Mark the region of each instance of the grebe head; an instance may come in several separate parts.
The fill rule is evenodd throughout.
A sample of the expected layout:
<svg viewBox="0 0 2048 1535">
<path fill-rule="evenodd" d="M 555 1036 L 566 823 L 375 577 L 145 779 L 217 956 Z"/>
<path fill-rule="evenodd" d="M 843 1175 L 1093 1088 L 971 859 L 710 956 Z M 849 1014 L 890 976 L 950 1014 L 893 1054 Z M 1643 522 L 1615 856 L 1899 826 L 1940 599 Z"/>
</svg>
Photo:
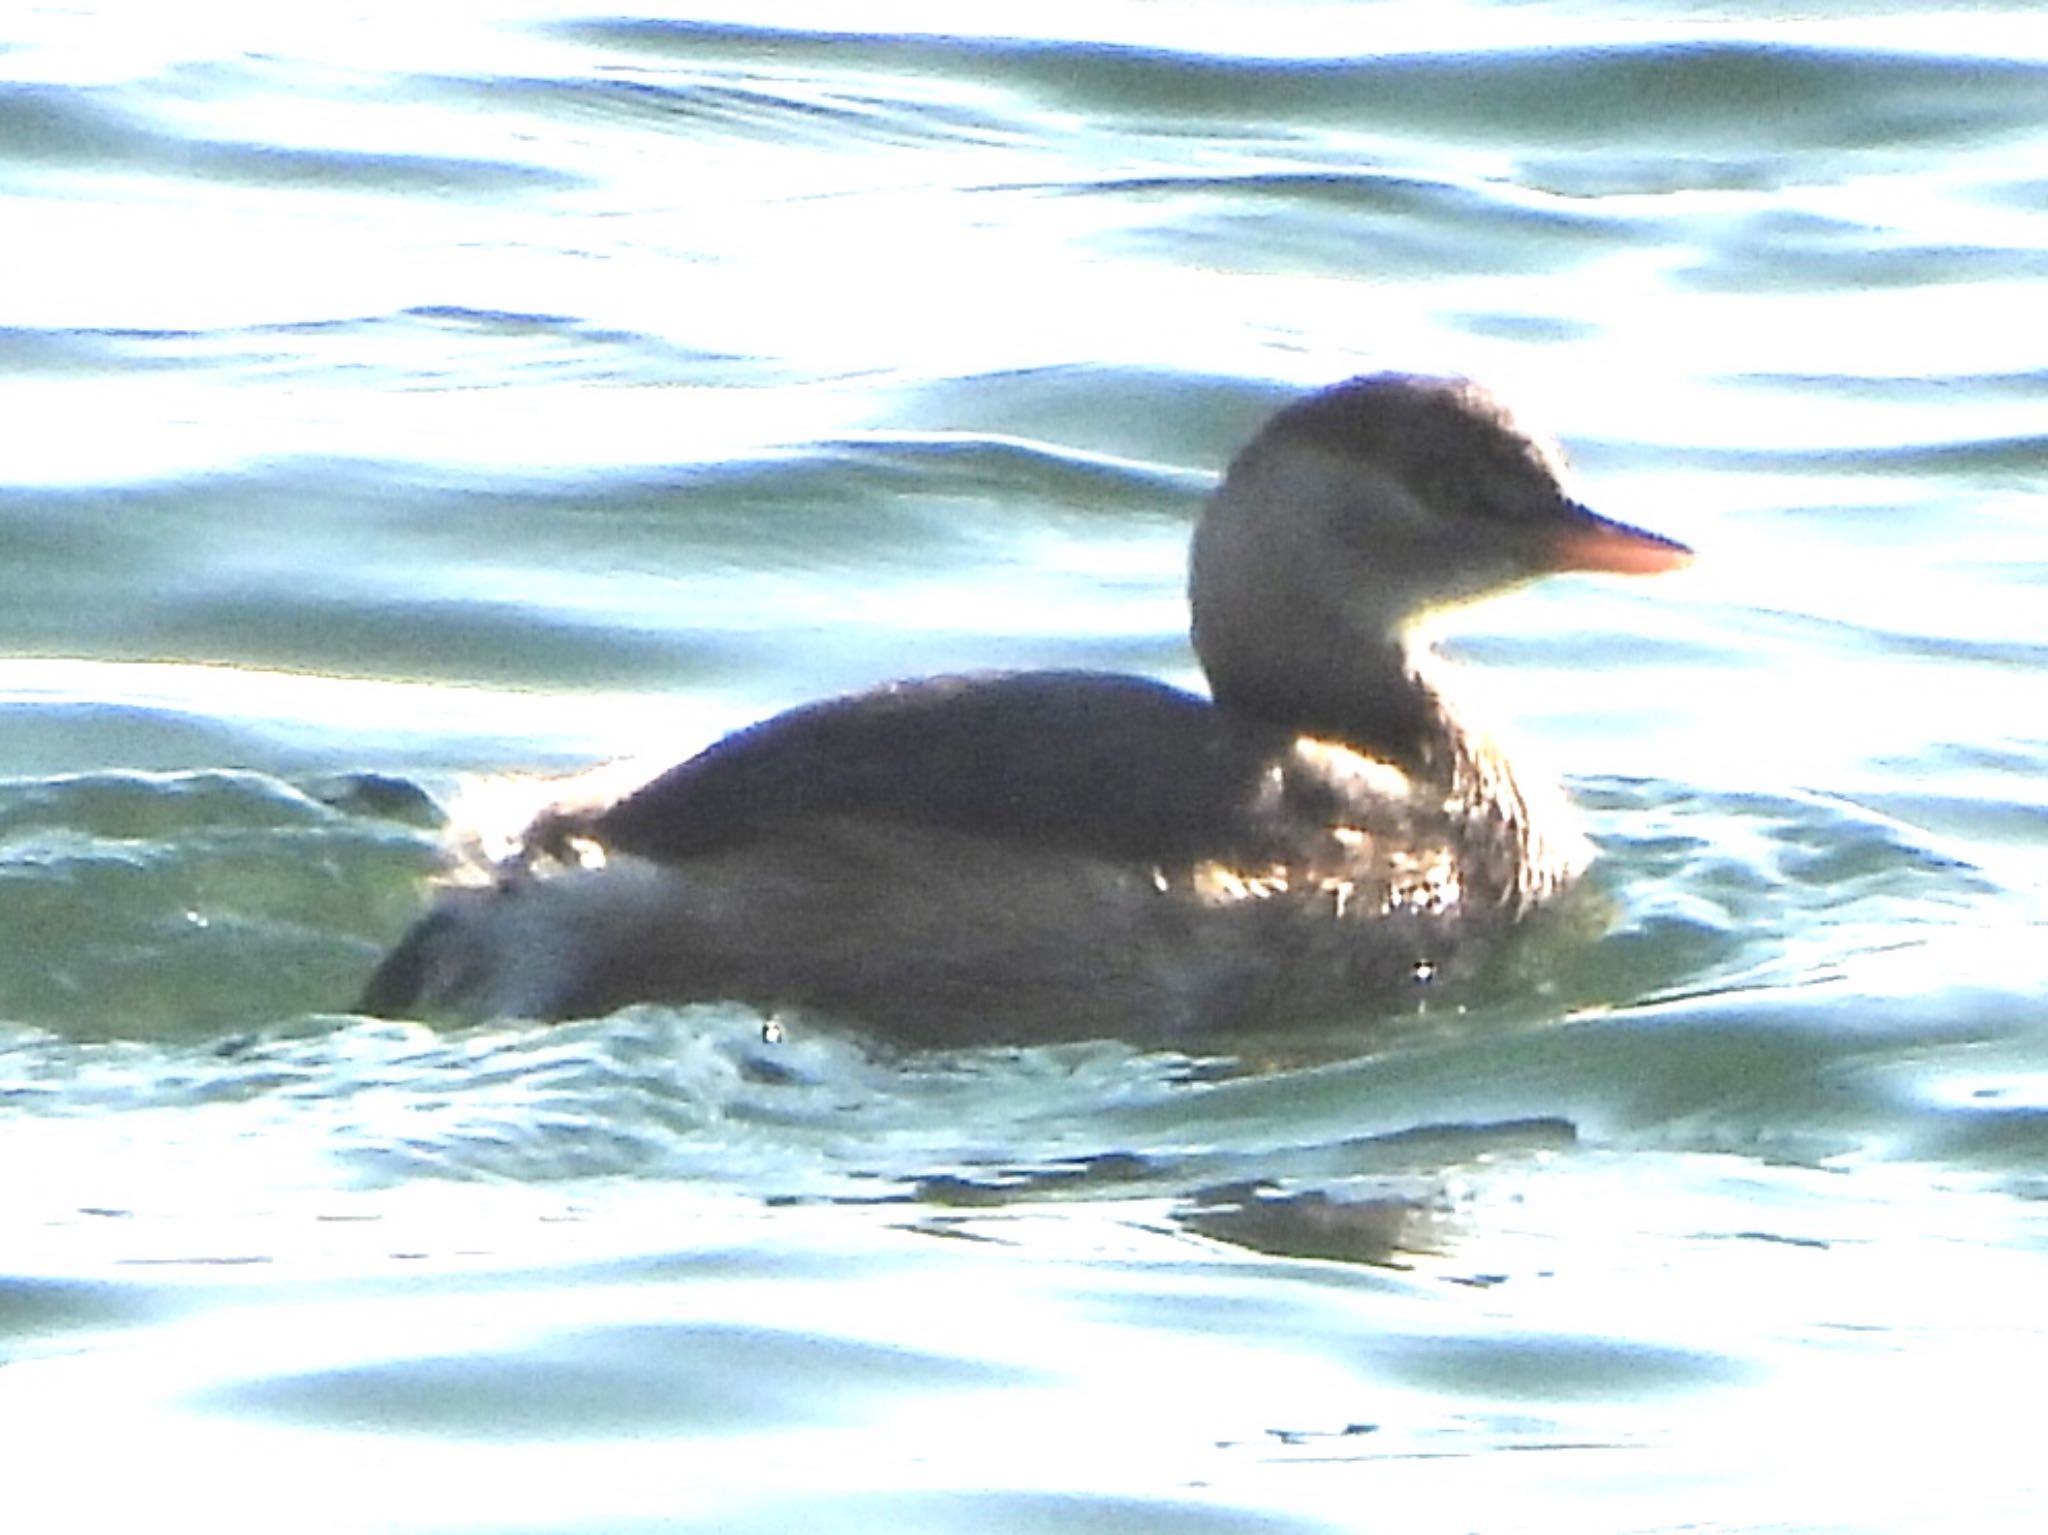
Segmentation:
<svg viewBox="0 0 2048 1535">
<path fill-rule="evenodd" d="M 1210 501 L 1194 538 L 1190 571 L 1194 643 L 1219 702 L 1314 727 L 1348 694 L 1360 706 L 1401 677 L 1402 637 L 1435 610 L 1486 597 L 1548 573 L 1575 570 L 1644 574 L 1681 567 L 1692 557 L 1685 545 L 1592 513 L 1566 492 L 1559 452 L 1521 429 L 1495 397 L 1469 380 L 1380 373 L 1356 378 L 1300 399 L 1277 412 L 1233 461 Z"/>
</svg>

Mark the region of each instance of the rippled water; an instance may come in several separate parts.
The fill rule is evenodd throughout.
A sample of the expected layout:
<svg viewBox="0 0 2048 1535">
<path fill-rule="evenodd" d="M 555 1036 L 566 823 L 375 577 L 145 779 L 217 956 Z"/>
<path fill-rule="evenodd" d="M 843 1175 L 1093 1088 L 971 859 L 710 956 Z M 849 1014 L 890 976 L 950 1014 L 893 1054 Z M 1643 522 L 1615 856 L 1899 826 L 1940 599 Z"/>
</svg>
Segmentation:
<svg viewBox="0 0 2048 1535">
<path fill-rule="evenodd" d="M 2048 1186 L 2048 773 L 2047 32 L 2032 7 L 1311 3 L 902 6 L 710 5 L 612 15 L 510 0 L 487 8 L 36 7 L 0 23 L 0 442 L 0 1414 L 12 1504 L 38 1528 L 106 1528 L 193 1509 L 217 1529 L 1595 1530 L 2032 1528 L 2045 1490 L 2024 1392 L 2048 1364 L 2040 1311 Z M 1398 1021 L 1373 1039 L 1199 1060 L 1106 1045 L 900 1058 L 816 1023 L 765 1044 L 758 1018 L 720 1006 L 442 1032 L 342 1012 L 435 865 L 439 819 L 470 775 L 684 751 L 776 707 L 897 673 L 1080 664 L 1193 680 L 1178 582 L 1194 503 L 1250 425 L 1291 391 L 1385 365 L 1481 374 L 1566 438 L 1594 506 L 1694 543 L 1701 565 L 1651 585 L 1562 580 L 1471 615 L 1454 640 L 1514 735 L 1562 768 L 1602 844 L 1612 932 L 1542 952 L 1471 1007 Z"/>
</svg>

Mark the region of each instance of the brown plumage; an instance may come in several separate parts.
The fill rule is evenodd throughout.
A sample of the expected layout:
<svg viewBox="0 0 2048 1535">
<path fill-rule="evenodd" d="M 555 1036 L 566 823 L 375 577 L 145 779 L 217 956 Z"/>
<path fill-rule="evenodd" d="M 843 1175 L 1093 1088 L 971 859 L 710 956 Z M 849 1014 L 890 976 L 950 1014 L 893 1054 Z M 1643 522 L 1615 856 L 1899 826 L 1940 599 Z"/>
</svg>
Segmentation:
<svg viewBox="0 0 2048 1535">
<path fill-rule="evenodd" d="M 1556 456 L 1518 430 L 1491 396 L 1465 380 L 1376 375 L 1326 389 L 1282 409 L 1236 457 L 1194 537 L 1190 582 L 1193 634 L 1214 701 L 1135 677 L 1071 670 L 908 681 L 799 708 L 737 733 L 607 806 L 544 814 L 488 886 L 447 889 L 370 980 L 362 1010 L 560 1017 L 599 1013 L 634 1001 L 719 999 L 816 1009 L 914 1044 L 1108 1037 L 1174 1039 L 1368 1012 L 1476 967 L 1517 921 L 1565 889 L 1585 865 L 1586 847 L 1547 792 L 1526 792 L 1502 757 L 1454 714 L 1415 626 L 1427 613 L 1563 569 L 1648 573 L 1686 563 L 1683 546 L 1588 513 L 1561 489 Z"/>
</svg>

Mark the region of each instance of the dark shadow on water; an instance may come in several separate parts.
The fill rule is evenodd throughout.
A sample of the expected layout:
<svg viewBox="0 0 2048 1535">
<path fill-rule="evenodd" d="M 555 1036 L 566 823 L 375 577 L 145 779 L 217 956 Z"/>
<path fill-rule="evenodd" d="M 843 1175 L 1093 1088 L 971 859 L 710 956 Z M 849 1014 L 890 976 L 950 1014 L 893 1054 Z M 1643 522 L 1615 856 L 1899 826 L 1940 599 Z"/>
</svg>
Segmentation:
<svg viewBox="0 0 2048 1535">
<path fill-rule="evenodd" d="M 632 1437 L 649 1433 L 744 1434 L 768 1427 L 861 1422 L 873 1415 L 881 1399 L 1017 1387 L 1035 1382 L 1031 1372 L 769 1327 L 634 1325 L 578 1330 L 473 1355 L 426 1356 L 255 1381 L 205 1391 L 192 1404 L 199 1409 L 311 1426 L 419 1435 L 544 1440 Z"/>
</svg>

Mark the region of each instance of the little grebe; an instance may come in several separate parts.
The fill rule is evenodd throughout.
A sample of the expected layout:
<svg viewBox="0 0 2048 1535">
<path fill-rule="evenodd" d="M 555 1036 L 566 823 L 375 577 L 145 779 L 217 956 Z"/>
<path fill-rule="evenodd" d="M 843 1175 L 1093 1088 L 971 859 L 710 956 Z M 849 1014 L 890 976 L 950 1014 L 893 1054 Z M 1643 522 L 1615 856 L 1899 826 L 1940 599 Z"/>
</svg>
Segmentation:
<svg viewBox="0 0 2048 1535">
<path fill-rule="evenodd" d="M 912 680 L 797 708 L 738 732 L 604 807 L 546 813 L 486 886 L 446 888 L 367 984 L 362 1011 L 557 1018 L 598 1014 L 636 1001 L 728 1000 L 837 1015 L 907 1043 L 1035 1042 L 1103 1036 L 1173 1040 L 1371 1011 L 1474 968 L 1518 921 L 1571 885 L 1590 855 L 1559 804 L 1518 784 L 1505 759 L 1452 713 L 1419 619 L 1554 571 L 1660 572 L 1691 559 L 1684 545 L 1595 515 L 1565 494 L 1555 454 L 1523 434 L 1489 393 L 1463 379 L 1374 374 L 1298 399 L 1271 418 L 1230 466 L 1194 534 L 1190 582 L 1194 640 L 1212 700 L 1131 675 L 1043 671 Z"/>
</svg>

